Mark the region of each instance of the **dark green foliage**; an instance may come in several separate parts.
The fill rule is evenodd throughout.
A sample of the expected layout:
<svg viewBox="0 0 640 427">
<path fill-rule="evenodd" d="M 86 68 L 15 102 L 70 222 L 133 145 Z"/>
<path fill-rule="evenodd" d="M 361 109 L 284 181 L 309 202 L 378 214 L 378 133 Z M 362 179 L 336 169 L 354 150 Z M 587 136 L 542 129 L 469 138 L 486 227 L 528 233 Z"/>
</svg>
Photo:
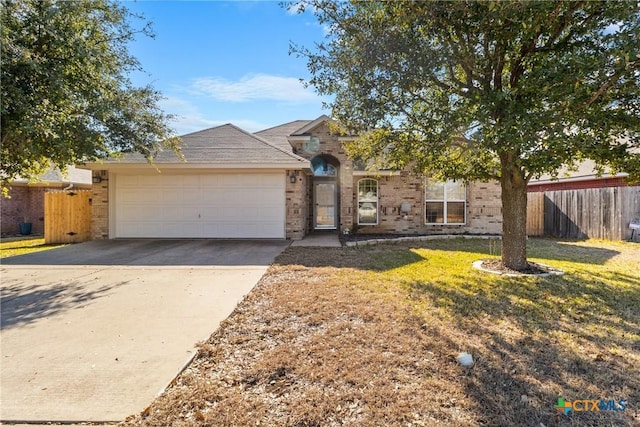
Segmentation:
<svg viewBox="0 0 640 427">
<path fill-rule="evenodd" d="M 596 2 L 592 1 L 445 1 L 337 2 L 317 0 L 304 4 L 312 7 L 320 22 L 330 30 L 326 40 L 314 49 L 293 46 L 293 51 L 306 57 L 313 77 L 310 82 L 322 95 L 333 95 L 332 113 L 344 129 L 363 136 L 349 147 L 351 153 L 387 167 L 414 167 L 417 171 L 451 179 L 497 179 L 502 182 L 506 245 L 519 239 L 518 261 L 510 262 L 513 268 L 525 265 L 524 224 L 526 217 L 526 186 L 530 179 L 545 174 L 557 174 L 558 169 L 586 159 L 595 160 L 601 170 L 623 171 L 640 180 L 640 7 L 637 1 Z"/>
<path fill-rule="evenodd" d="M 149 25 L 143 22 L 140 29 L 133 28 L 129 21 L 139 19 L 118 3 L 106 0 L 59 1 L 51 0 L 3 0 L 1 10 L 2 76 L 1 139 L 1 166 L 3 186 L 16 177 L 34 178 L 51 164 L 61 167 L 81 161 L 92 160 L 116 153 L 136 151 L 150 158 L 163 145 L 176 148 L 176 141 L 168 124 L 169 117 L 158 108 L 160 94 L 151 87 L 134 88 L 128 76 L 131 71 L 140 70 L 139 62 L 127 52 L 127 44 L 138 34 L 152 36 Z"/>
</svg>

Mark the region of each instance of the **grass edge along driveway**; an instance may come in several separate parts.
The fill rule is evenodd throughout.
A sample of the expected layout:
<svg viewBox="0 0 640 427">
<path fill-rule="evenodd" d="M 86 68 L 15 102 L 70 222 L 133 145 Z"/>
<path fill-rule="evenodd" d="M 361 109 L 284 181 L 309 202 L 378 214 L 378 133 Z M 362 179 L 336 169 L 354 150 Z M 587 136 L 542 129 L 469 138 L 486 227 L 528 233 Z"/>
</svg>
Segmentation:
<svg viewBox="0 0 640 427">
<path fill-rule="evenodd" d="M 280 255 L 261 281 L 208 341 L 202 344 L 194 362 L 142 413 L 131 417 L 122 425 L 239 425 L 328 426 L 440 425 L 453 426 L 484 425 L 560 426 L 633 425 L 640 423 L 640 376 L 637 369 L 640 364 L 640 245 L 625 242 L 529 240 L 529 258 L 566 270 L 566 275 L 543 278 L 505 278 L 472 270 L 473 260 L 490 257 L 487 241 L 456 239 L 430 242 L 419 245 L 393 244 L 361 248 L 290 248 Z M 580 400 L 627 400 L 626 411 L 571 411 L 566 415 L 555 409 L 559 397 L 570 403 Z M 459 351 L 469 351 L 477 361 L 472 368 L 463 368 L 454 360 Z"/>
<path fill-rule="evenodd" d="M 15 256 L 57 248 L 64 246 L 66 244 L 45 244 L 45 239 L 42 237 L 28 237 L 26 238 L 4 238 L 0 240 L 0 259 Z"/>
</svg>

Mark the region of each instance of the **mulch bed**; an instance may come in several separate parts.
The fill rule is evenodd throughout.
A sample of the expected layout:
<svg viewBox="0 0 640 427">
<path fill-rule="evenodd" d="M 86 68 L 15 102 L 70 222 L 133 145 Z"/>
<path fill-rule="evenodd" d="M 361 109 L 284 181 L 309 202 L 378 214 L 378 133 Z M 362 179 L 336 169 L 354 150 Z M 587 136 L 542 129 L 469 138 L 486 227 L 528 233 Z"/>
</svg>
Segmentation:
<svg viewBox="0 0 640 427">
<path fill-rule="evenodd" d="M 504 274 L 523 275 L 536 275 L 548 273 L 551 271 L 544 266 L 533 262 L 528 262 L 528 268 L 521 270 L 514 270 L 507 267 L 503 264 L 501 260 L 493 259 L 487 259 L 482 262 L 482 267 L 493 272 Z"/>
</svg>

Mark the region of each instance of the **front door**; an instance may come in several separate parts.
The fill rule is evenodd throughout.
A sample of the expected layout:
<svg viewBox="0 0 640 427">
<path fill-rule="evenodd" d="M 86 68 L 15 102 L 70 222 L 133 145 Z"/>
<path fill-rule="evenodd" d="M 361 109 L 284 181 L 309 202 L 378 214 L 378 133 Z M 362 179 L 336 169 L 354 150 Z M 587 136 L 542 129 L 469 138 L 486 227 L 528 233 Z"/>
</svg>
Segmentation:
<svg viewBox="0 0 640 427">
<path fill-rule="evenodd" d="M 314 225 L 315 229 L 337 229 L 336 188 L 336 182 L 319 181 L 314 183 Z"/>
</svg>

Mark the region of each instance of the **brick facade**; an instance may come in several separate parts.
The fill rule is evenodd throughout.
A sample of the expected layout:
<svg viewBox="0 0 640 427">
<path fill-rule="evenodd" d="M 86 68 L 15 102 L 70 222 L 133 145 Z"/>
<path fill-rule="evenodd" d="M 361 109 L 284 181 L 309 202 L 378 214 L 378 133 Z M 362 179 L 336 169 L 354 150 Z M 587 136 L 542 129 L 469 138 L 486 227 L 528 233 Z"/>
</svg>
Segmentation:
<svg viewBox="0 0 640 427">
<path fill-rule="evenodd" d="M 495 182 L 488 183 L 474 182 L 466 186 L 466 221 L 465 225 L 431 224 L 426 224 L 425 178 L 402 171 L 401 175 L 385 176 L 354 176 L 354 207 L 357 203 L 357 187 L 359 179 L 375 179 L 378 183 L 378 225 L 360 225 L 356 226 L 357 233 L 364 234 L 456 234 L 460 233 L 481 234 L 500 234 L 502 226 L 501 201 L 501 193 L 499 183 Z M 357 213 L 355 209 L 351 220 L 357 225 Z M 401 208 L 403 204 L 408 205 L 409 211 L 404 213 Z"/>
<path fill-rule="evenodd" d="M 459 225 L 426 224 L 425 213 L 425 178 L 406 171 L 383 176 L 365 175 L 361 172 L 354 173 L 352 161 L 347 157 L 343 144 L 336 135 L 331 134 L 327 126 L 323 124 L 308 132 L 320 139 L 320 149 L 316 154 L 305 153 L 300 142 L 294 148 L 297 154 L 310 160 L 317 156 L 334 159 L 339 163 L 338 180 L 338 193 L 339 230 L 367 234 L 383 234 L 387 233 L 400 234 L 500 234 L 502 230 L 501 190 L 498 182 L 473 182 L 466 186 L 466 224 Z M 367 178 L 375 179 L 378 183 L 378 225 L 358 225 L 357 210 L 357 195 L 358 181 Z M 309 199 L 308 229 L 313 231 L 313 177 L 310 177 L 308 185 Z M 410 205 L 409 213 L 401 212 L 402 203 Z"/>
<path fill-rule="evenodd" d="M 19 223 L 28 222 L 32 223 L 32 234 L 43 234 L 44 230 L 44 194 L 50 187 L 21 185 L 15 185 L 10 188 L 9 193 L 10 198 L 5 198 L 0 196 L 1 221 L 0 226 L 0 231 L 2 235 L 10 235 L 19 234 Z"/>
<path fill-rule="evenodd" d="M 93 240 L 105 239 L 109 239 L 109 173 L 105 170 L 95 170 L 91 172 L 93 178 L 99 177 L 101 181 L 100 183 L 93 183 L 91 191 L 92 191 L 91 203 L 92 209 L 92 221 L 91 234 Z"/>
<path fill-rule="evenodd" d="M 286 192 L 286 224 L 285 233 L 287 239 L 296 240 L 302 239 L 309 231 L 307 219 L 309 216 L 309 208 L 308 199 L 309 201 L 308 187 L 309 177 L 300 170 L 288 170 L 286 174 L 287 178 L 285 190 Z M 295 182 L 290 182 L 291 176 L 295 177 Z"/>
</svg>

